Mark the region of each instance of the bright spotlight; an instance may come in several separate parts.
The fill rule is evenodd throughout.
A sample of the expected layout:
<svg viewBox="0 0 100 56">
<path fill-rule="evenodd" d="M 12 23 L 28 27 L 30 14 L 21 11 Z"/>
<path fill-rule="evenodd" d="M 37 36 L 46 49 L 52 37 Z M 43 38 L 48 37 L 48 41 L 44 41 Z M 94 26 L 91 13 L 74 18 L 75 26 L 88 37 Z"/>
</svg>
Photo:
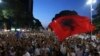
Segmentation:
<svg viewBox="0 0 100 56">
<path fill-rule="evenodd" d="M 2 3 L 2 0 L 0 0 L 0 3 Z"/>
<path fill-rule="evenodd" d="M 98 1 L 96 0 L 87 0 L 86 4 L 89 5 L 94 4 Z"/>
</svg>

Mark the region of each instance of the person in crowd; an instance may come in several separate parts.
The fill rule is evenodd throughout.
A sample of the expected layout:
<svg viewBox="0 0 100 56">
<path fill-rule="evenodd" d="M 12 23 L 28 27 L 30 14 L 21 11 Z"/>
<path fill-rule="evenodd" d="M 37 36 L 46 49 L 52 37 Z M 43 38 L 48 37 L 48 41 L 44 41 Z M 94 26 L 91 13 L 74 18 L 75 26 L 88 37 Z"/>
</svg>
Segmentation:
<svg viewBox="0 0 100 56">
<path fill-rule="evenodd" d="M 9 32 L 5 34 L 6 33 L 0 34 L 0 56 L 100 56 L 100 39 L 94 40 L 92 40 L 88 38 L 82 39 L 77 37 L 69 38 L 63 41 L 64 42 L 57 42 L 59 41 L 55 40 L 55 36 L 51 34 L 51 35 L 49 34 L 48 36 L 46 35 L 42 32 L 38 32 L 40 31 L 36 32 L 26 32 L 22 33 L 25 35 L 20 37 L 22 38 L 16 38 L 16 33 L 9 33 Z"/>
</svg>

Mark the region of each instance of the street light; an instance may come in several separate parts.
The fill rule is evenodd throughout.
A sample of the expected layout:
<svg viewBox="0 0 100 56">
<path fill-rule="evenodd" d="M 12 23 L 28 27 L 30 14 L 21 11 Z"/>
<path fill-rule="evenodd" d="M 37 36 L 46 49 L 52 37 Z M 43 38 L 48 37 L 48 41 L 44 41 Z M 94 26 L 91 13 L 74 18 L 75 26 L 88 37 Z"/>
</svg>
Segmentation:
<svg viewBox="0 0 100 56">
<path fill-rule="evenodd" d="M 2 3 L 2 0 L 0 0 L 0 3 Z"/>
<path fill-rule="evenodd" d="M 91 18 L 91 24 L 92 22 L 92 12 L 94 9 L 93 8 L 93 4 L 94 4 L 98 1 L 96 0 L 87 0 L 86 5 L 89 5 L 90 6 L 90 10 Z"/>
<path fill-rule="evenodd" d="M 91 23 L 92 25 L 92 13 L 93 15 L 92 11 L 95 10 L 93 8 L 93 4 L 94 4 L 98 1 L 96 0 L 87 0 L 86 5 L 89 5 L 90 7 L 90 11 Z M 92 36 L 92 30 L 91 32 L 91 38 Z"/>
<path fill-rule="evenodd" d="M 94 10 L 92 6 L 94 5 L 92 4 L 94 4 L 98 1 L 96 0 L 87 0 L 86 5 L 89 5 L 90 6 L 90 10 L 91 18 L 91 24 L 92 22 L 92 11 Z"/>
<path fill-rule="evenodd" d="M 96 0 L 87 0 L 87 3 L 85 4 L 89 5 L 94 4 L 98 1 Z"/>
</svg>

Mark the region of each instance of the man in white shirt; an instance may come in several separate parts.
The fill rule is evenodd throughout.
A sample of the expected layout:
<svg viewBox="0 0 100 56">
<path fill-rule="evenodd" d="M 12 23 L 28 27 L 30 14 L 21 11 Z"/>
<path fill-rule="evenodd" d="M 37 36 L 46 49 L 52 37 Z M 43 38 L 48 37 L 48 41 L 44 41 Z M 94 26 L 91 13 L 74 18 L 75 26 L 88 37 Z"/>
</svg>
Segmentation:
<svg viewBox="0 0 100 56">
<path fill-rule="evenodd" d="M 29 52 L 25 52 L 27 53 L 23 54 L 23 56 L 30 56 L 30 53 Z"/>
<path fill-rule="evenodd" d="M 40 52 L 41 54 L 40 48 L 36 48 L 35 50 L 35 54 L 36 56 L 40 56 L 41 55 Z"/>
<path fill-rule="evenodd" d="M 67 51 L 66 52 L 66 47 L 63 43 L 60 47 L 60 52 L 61 52 L 63 56 L 65 56 Z"/>
</svg>

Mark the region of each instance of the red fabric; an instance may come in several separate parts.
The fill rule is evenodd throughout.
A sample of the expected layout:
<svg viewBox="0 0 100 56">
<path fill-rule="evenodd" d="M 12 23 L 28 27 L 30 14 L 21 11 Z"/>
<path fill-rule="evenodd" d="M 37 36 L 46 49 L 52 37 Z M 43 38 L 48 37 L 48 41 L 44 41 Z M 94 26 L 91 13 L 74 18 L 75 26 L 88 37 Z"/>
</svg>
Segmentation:
<svg viewBox="0 0 100 56">
<path fill-rule="evenodd" d="M 58 18 L 50 23 L 49 26 L 54 32 L 56 35 L 59 41 L 61 41 L 65 39 L 65 38 L 70 36 L 76 34 L 84 33 L 93 31 L 95 27 L 93 26 L 88 18 L 83 16 L 80 16 L 76 15 L 78 16 L 74 15 L 72 16 L 63 16 Z M 67 26 L 62 24 L 63 21 L 67 21 L 66 22 L 69 20 L 71 19 L 72 22 L 70 23 L 72 26 L 73 27 Z M 71 29 L 72 28 L 74 29 Z"/>
</svg>

